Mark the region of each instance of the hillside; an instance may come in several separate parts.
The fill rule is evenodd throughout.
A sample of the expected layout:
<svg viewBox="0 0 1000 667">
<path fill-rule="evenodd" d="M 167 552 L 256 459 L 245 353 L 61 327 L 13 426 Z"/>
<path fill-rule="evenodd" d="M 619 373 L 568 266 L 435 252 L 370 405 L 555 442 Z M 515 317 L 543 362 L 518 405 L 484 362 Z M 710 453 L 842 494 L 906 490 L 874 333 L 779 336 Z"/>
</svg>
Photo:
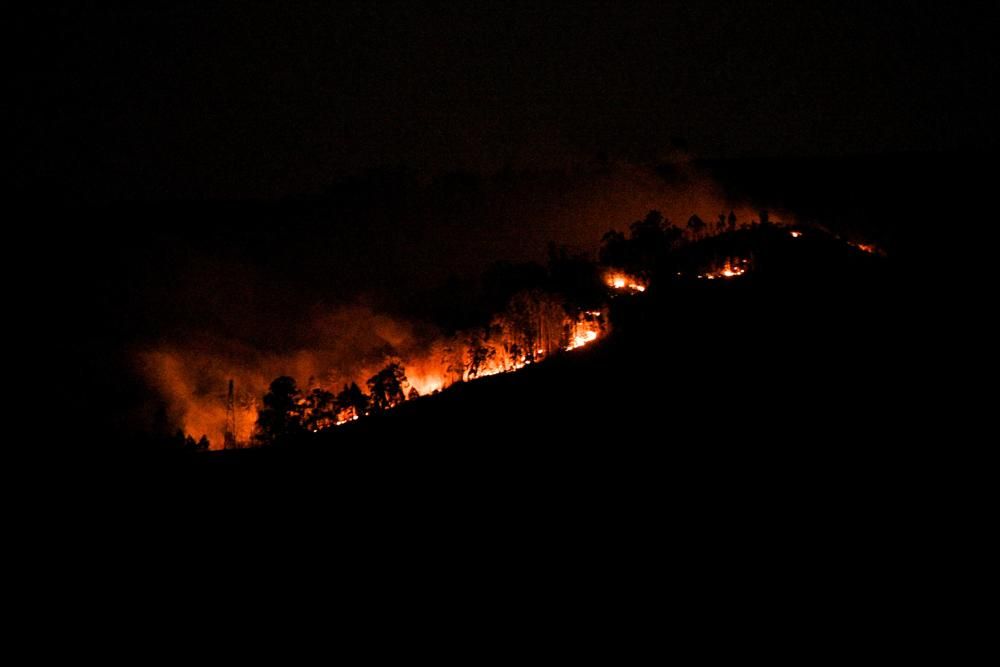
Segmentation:
<svg viewBox="0 0 1000 667">
<path fill-rule="evenodd" d="M 319 477 L 347 489 L 394 483 L 421 486 L 461 480 L 500 481 L 527 475 L 615 485 L 669 480 L 684 487 L 758 484 L 829 480 L 849 470 L 851 474 L 873 474 L 894 459 L 899 445 L 891 438 L 893 403 L 906 383 L 908 368 L 897 347 L 890 260 L 867 256 L 822 238 L 778 246 L 762 231 L 728 241 L 754 244 L 757 253 L 777 253 L 764 270 L 729 281 L 677 280 L 610 301 L 613 332 L 604 340 L 519 371 L 454 386 L 438 394 L 409 401 L 391 411 L 318 434 L 297 446 L 210 453 L 185 464 L 212 478 L 295 479 Z M 704 244 L 699 251 L 709 252 L 721 239 Z"/>
</svg>

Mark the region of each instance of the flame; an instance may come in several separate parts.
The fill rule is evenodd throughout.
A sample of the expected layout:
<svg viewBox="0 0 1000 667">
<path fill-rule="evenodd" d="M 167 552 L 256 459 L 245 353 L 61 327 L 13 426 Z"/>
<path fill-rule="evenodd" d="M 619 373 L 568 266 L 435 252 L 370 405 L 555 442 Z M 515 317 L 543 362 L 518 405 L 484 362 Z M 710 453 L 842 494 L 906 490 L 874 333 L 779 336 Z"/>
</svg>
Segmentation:
<svg viewBox="0 0 1000 667">
<path fill-rule="evenodd" d="M 646 283 L 641 279 L 619 271 L 610 271 L 605 276 L 605 283 L 613 289 L 618 291 L 640 293 L 646 290 Z"/>
<path fill-rule="evenodd" d="M 574 350 L 584 346 L 598 339 L 605 330 L 605 319 L 603 311 L 585 311 L 579 315 L 578 319 L 573 324 L 571 328 L 568 343 L 564 349 L 568 351 Z"/>
<path fill-rule="evenodd" d="M 575 335 L 566 349 L 571 350 L 581 347 L 597 339 L 598 335 L 596 331 L 588 331 Z"/>
<path fill-rule="evenodd" d="M 467 366 L 454 381 L 473 381 L 480 378 L 518 371 L 548 356 L 549 350 L 558 351 L 560 347 L 548 348 L 549 342 L 543 339 L 542 345 L 529 347 L 524 353 L 512 354 L 512 350 L 524 349 L 495 319 L 494 324 L 501 332 L 497 338 L 486 340 L 480 339 L 474 344 L 490 351 L 473 372 Z M 421 395 L 444 389 L 451 384 L 449 374 L 456 348 L 463 356 L 463 364 L 469 362 L 470 349 L 465 349 L 460 341 L 443 342 L 425 358 L 411 358 L 404 363 L 408 385 L 416 389 Z M 597 340 L 607 332 L 607 313 L 603 310 L 590 310 L 579 313 L 575 319 L 567 317 L 564 310 L 558 323 L 562 331 L 563 350 L 570 351 L 587 345 Z M 343 425 L 367 416 L 367 412 L 359 415 L 352 406 L 337 413 L 335 419 L 318 423 L 312 430 L 316 432 Z M 302 403 L 303 410 L 307 409 L 304 399 Z"/>
<path fill-rule="evenodd" d="M 732 278 L 742 276 L 748 272 L 750 264 L 749 260 L 745 258 L 729 258 L 721 268 L 715 270 L 711 270 L 697 276 L 711 281 L 717 278 Z"/>
<path fill-rule="evenodd" d="M 447 384 L 446 371 L 436 359 L 436 354 L 424 358 L 411 356 L 405 365 L 406 374 L 409 385 L 417 390 L 420 395 L 431 394 L 444 388 Z"/>
<path fill-rule="evenodd" d="M 360 330 L 343 345 L 363 349 L 363 360 L 330 368 L 321 355 L 303 352 L 289 357 L 269 357 L 266 362 L 241 371 L 238 361 L 230 361 L 219 377 L 236 377 L 238 387 L 243 387 L 236 408 L 236 441 L 248 443 L 260 408 L 257 403 L 268 378 L 285 373 L 310 379 L 302 391 L 320 388 L 335 392 L 346 383 L 355 382 L 361 386 L 386 363 L 379 349 L 389 348 L 405 368 L 408 386 L 422 396 L 441 391 L 456 383 L 520 370 L 560 350 L 572 351 L 593 343 L 607 333 L 607 315 L 603 310 L 581 311 L 574 319 L 567 315 L 561 302 L 548 295 L 531 294 L 514 309 L 497 316 L 476 342 L 489 352 L 470 369 L 471 346 L 463 334 L 439 340 L 426 349 L 426 344 L 415 345 L 406 327 L 390 319 L 354 309 L 332 319 L 317 330 L 355 331 L 344 324 L 362 318 L 374 334 Z M 222 432 L 227 419 L 223 393 L 210 389 L 220 383 L 210 381 L 218 360 L 165 352 L 145 354 L 144 363 L 152 381 L 179 411 L 185 431 L 197 436 L 206 433 L 215 449 L 223 443 Z M 739 278 L 749 273 L 753 267 L 749 258 L 728 257 L 722 265 L 715 264 L 696 277 L 708 280 Z M 604 284 L 619 294 L 634 294 L 646 291 L 648 280 L 615 268 L 603 274 Z M 345 424 L 366 417 L 349 408 L 315 424 L 314 432 Z M 868 254 L 885 254 L 873 244 L 847 240 L 848 244 Z M 524 334 L 521 320 L 537 323 L 532 334 Z M 789 230 L 791 238 L 803 238 L 803 231 Z M 369 338 L 379 344 L 363 346 Z"/>
</svg>

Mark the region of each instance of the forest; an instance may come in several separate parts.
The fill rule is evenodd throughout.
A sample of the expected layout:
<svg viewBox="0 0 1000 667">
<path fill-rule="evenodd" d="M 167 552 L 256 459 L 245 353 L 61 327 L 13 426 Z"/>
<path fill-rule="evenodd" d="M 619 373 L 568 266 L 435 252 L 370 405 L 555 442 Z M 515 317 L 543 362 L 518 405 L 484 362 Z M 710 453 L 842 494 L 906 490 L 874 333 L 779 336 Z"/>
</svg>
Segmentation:
<svg viewBox="0 0 1000 667">
<path fill-rule="evenodd" d="M 188 434 L 181 428 L 170 436 L 152 437 L 158 450 L 200 452 L 209 450 L 283 446 L 306 443 L 319 434 L 359 420 L 377 417 L 399 406 L 482 378 L 518 371 L 613 336 L 615 302 L 695 292 L 714 283 L 762 283 L 770 277 L 794 275 L 800 280 L 845 264 L 864 266 L 885 255 L 872 244 L 843 237 L 817 224 L 800 224 L 774 219 L 767 209 L 750 219 L 740 221 L 734 211 L 721 212 L 711 224 L 694 214 L 679 226 L 654 209 L 622 230 L 611 229 L 603 237 L 596 259 L 550 243 L 547 264 L 496 262 L 482 275 L 479 311 L 494 313 L 471 326 L 452 326 L 422 353 L 405 358 L 391 346 L 383 351 L 384 363 L 363 377 L 340 383 L 311 379 L 306 387 L 296 378 L 285 374 L 272 380 L 265 394 L 252 403 L 252 425 L 246 438 L 237 438 L 231 385 L 223 443 L 212 443 L 206 434 Z M 435 377 L 432 388 L 422 393 L 407 375 L 408 368 L 420 367 L 422 377 Z"/>
</svg>

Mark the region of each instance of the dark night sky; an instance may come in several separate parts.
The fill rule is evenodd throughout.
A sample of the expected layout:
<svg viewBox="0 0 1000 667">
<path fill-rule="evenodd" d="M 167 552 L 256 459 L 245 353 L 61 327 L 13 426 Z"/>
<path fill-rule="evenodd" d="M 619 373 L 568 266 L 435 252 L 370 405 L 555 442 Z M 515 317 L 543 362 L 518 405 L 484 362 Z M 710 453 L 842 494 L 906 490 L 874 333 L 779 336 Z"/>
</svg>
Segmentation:
<svg viewBox="0 0 1000 667">
<path fill-rule="evenodd" d="M 22 90 L 13 104 L 25 153 L 20 156 L 14 184 L 23 191 L 92 199 L 269 197 L 316 191 L 337 178 L 378 165 L 404 165 L 419 171 L 555 166 L 605 153 L 632 159 L 653 158 L 680 137 L 694 154 L 708 157 L 823 155 L 994 148 L 997 142 L 992 110 L 982 99 L 996 84 L 988 14 L 997 3 L 977 3 L 977 9 L 956 9 L 944 2 L 502 3 L 485 10 L 476 3 L 185 3 L 137 3 L 123 10 L 96 6 L 43 10 L 16 70 Z"/>
<path fill-rule="evenodd" d="M 861 221 L 897 240 L 904 222 L 918 231 L 939 220 L 961 220 L 952 205 L 968 199 L 969 150 L 988 156 L 997 149 L 995 111 L 985 100 L 995 84 L 993 1 L 959 9 L 946 2 L 571 2 L 433 3 L 149 2 L 118 8 L 95 2 L 37 8 L 31 21 L 10 26 L 18 39 L 9 98 L 16 137 L 7 159 L 15 192 L 15 225 L 36 233 L 58 284 L 58 323 L 49 328 L 63 341 L 67 321 L 80 334 L 69 338 L 70 359 L 83 360 L 77 381 L 138 414 L 151 405 L 151 386 L 137 369 L 135 350 L 177 349 L 196 366 L 202 354 L 224 360 L 238 351 L 253 361 L 291 358 L 318 345 L 349 348 L 359 311 L 437 325 L 438 306 L 475 311 L 477 276 L 495 260 L 542 261 L 549 240 L 593 250 L 608 227 L 623 227 L 655 206 L 680 223 L 695 211 L 710 219 L 732 203 L 812 215 L 824 223 Z M 715 161 L 683 163 L 667 188 L 659 157 L 700 156 Z M 879 156 L 854 162 L 798 159 Z M 704 182 L 689 166 L 717 170 Z M 105 415 L 112 431 L 125 424 L 112 412 Z M 784 161 L 784 172 L 759 166 Z"/>
</svg>

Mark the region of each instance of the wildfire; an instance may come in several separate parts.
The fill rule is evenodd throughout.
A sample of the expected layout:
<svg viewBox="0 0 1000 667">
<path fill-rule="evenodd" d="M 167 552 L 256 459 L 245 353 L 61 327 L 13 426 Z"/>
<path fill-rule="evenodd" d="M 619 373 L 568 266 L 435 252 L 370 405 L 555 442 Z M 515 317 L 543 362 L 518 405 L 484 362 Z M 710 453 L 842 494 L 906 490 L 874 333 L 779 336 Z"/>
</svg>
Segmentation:
<svg viewBox="0 0 1000 667">
<path fill-rule="evenodd" d="M 748 272 L 750 265 L 750 261 L 745 258 L 729 258 L 722 267 L 716 270 L 711 270 L 697 276 L 701 278 L 712 280 L 719 278 L 725 279 L 738 277 L 744 275 Z"/>
<path fill-rule="evenodd" d="M 598 335 L 596 331 L 588 331 L 575 335 L 566 349 L 571 350 L 581 347 L 597 339 Z"/>
<path fill-rule="evenodd" d="M 600 335 L 604 332 L 605 326 L 605 321 L 604 314 L 600 311 L 584 311 L 572 325 L 569 335 L 568 343 L 565 348 L 566 351 L 577 349 L 597 340 Z"/>
<path fill-rule="evenodd" d="M 605 275 L 605 283 L 610 287 L 618 291 L 640 293 L 646 291 L 646 285 L 644 281 L 636 277 L 627 274 L 623 272 L 614 271 L 610 272 Z"/>
<path fill-rule="evenodd" d="M 469 354 L 477 359 L 473 371 L 471 366 L 466 368 L 461 377 L 461 381 L 471 381 L 485 377 L 518 371 L 535 362 L 543 360 L 554 349 L 543 346 L 534 346 L 513 356 L 510 350 L 521 349 L 511 340 L 501 335 L 499 339 L 479 340 Z M 607 313 L 601 310 L 581 311 L 575 319 L 563 315 L 562 332 L 562 350 L 571 351 L 592 343 L 607 332 Z M 349 406 L 337 412 L 335 419 L 325 422 L 318 422 L 312 432 L 318 432 L 330 427 L 339 427 L 371 414 L 368 409 L 361 411 Z M 415 376 L 420 377 L 425 388 L 443 389 L 447 386 L 442 377 L 438 377 L 428 368 L 417 372 Z M 412 395 L 399 400 L 412 400 Z M 420 368 L 422 364 L 416 363 L 415 367 Z M 472 359 L 466 359 L 466 363 L 471 363 Z M 398 402 L 386 407 L 394 407 Z"/>
<path fill-rule="evenodd" d="M 367 363 L 344 372 L 346 377 L 334 378 L 331 374 L 315 373 L 309 359 L 305 360 L 310 383 L 291 410 L 312 433 L 350 423 L 414 399 L 441 391 L 453 384 L 520 370 L 562 351 L 573 351 L 590 344 L 608 334 L 608 313 L 604 310 L 568 311 L 559 297 L 536 290 L 518 293 L 505 310 L 479 329 L 462 332 L 440 339 L 427 348 L 403 353 L 398 360 L 399 381 L 388 390 L 384 382 L 378 392 L 369 384 L 370 396 L 352 382 L 352 394 L 346 398 L 349 380 L 355 379 L 363 387 L 386 371 Z M 215 446 L 236 441 L 241 446 L 252 446 L 260 410 L 258 398 L 265 379 L 255 370 L 237 374 L 237 385 L 245 387 L 234 397 L 230 392 L 228 409 L 217 392 L 208 397 L 200 388 L 203 379 L 186 371 L 182 358 L 170 351 L 146 354 L 143 359 L 167 396 L 184 408 L 185 428 L 193 432 L 224 436 L 211 438 Z M 697 274 L 697 279 L 714 280 L 732 279 L 747 275 L 754 267 L 751 257 L 719 257 Z M 631 295 L 647 291 L 648 279 L 613 268 L 602 275 L 606 286 L 616 294 Z M 876 245 L 834 237 L 867 254 L 885 255 Z M 377 339 L 394 349 L 398 337 L 378 334 Z M 786 229 L 792 239 L 804 238 L 802 229 Z M 201 368 L 209 364 L 199 363 L 190 366 Z M 678 278 L 690 274 L 676 271 Z M 371 405 L 377 395 L 379 404 Z M 335 391 L 343 384 L 343 393 Z"/>
</svg>

